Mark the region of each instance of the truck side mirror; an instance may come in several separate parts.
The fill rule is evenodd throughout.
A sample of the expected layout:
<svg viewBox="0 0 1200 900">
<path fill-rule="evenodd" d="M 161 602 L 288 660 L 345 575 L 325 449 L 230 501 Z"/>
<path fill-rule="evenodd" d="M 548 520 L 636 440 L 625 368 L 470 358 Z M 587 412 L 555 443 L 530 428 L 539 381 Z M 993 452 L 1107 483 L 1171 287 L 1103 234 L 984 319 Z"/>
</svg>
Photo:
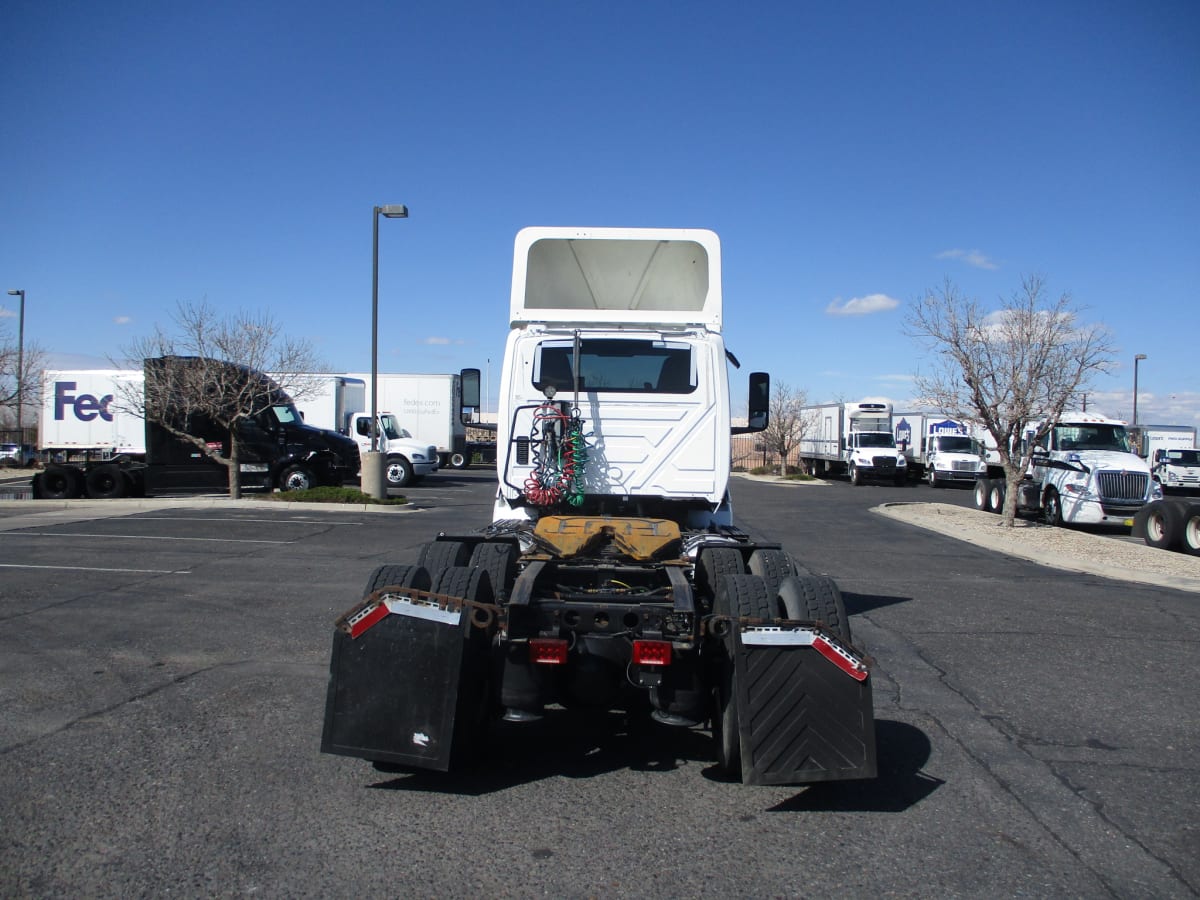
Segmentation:
<svg viewBox="0 0 1200 900">
<path fill-rule="evenodd" d="M 1155 463 L 1159 463 L 1163 461 L 1166 457 L 1166 449 L 1160 448 L 1155 450 L 1153 460 Z"/>
<path fill-rule="evenodd" d="M 769 422 L 770 392 L 770 377 L 768 373 L 762 372 L 752 372 L 749 376 L 748 419 L 748 426 L 751 431 L 761 431 L 767 429 Z"/>
<path fill-rule="evenodd" d="M 476 368 L 467 368 L 460 371 L 461 398 L 460 403 L 460 418 L 465 424 L 468 420 L 463 413 L 463 408 L 478 409 L 480 405 L 480 370 Z"/>
</svg>

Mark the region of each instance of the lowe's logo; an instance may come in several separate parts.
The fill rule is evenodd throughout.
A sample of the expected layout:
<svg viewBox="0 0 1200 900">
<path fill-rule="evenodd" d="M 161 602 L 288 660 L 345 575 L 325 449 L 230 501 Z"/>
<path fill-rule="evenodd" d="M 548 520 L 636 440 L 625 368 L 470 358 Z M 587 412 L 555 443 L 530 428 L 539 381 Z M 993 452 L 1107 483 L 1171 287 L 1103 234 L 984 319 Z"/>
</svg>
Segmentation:
<svg viewBox="0 0 1200 900">
<path fill-rule="evenodd" d="M 912 436 L 912 428 L 910 423 L 905 418 L 901 418 L 897 424 L 894 433 L 895 442 L 907 444 L 911 442 Z"/>
<path fill-rule="evenodd" d="M 95 420 L 98 416 L 105 421 L 112 422 L 114 418 L 110 406 L 114 398 L 111 393 L 98 398 L 90 394 L 73 395 L 78 383 L 73 381 L 55 382 L 54 420 L 59 421 L 66 419 L 66 408 L 70 407 L 76 420 L 87 422 Z"/>
</svg>

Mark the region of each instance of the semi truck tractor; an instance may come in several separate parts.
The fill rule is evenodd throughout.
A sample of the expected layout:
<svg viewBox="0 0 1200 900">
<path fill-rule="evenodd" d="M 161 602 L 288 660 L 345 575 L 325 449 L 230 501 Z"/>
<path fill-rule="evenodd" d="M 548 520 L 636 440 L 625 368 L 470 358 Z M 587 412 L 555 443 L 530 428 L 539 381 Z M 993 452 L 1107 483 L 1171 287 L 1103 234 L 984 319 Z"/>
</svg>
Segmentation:
<svg viewBox="0 0 1200 900">
<path fill-rule="evenodd" d="M 896 444 L 892 429 L 892 405 L 884 400 L 868 399 L 857 403 L 829 403 L 804 407 L 799 411 L 806 424 L 805 433 L 799 444 L 798 456 L 809 474 L 816 476 L 845 474 L 856 487 L 868 481 L 886 481 L 901 486 L 908 478 L 906 455 Z"/>
<path fill-rule="evenodd" d="M 917 412 L 895 415 L 894 434 L 896 444 L 908 461 L 908 474 L 911 479 L 924 478 L 935 489 L 951 483 L 972 483 L 987 472 L 985 452 L 981 444 L 972 437 L 969 425 L 941 415 Z"/>
<path fill-rule="evenodd" d="M 853 640 L 841 594 L 832 578 L 810 572 L 780 546 L 739 529 L 730 492 L 730 434 L 764 430 L 768 421 L 769 375 L 749 373 L 747 426 L 731 427 L 729 355 L 723 340 L 720 243 L 706 230 L 529 228 L 517 234 L 497 429 L 497 488 L 491 521 L 473 530 L 437 535 L 406 562 L 382 566 L 369 575 L 362 597 L 336 621 L 321 750 L 371 760 L 380 768 L 448 770 L 473 761 L 486 766 L 487 727 L 501 718 L 511 729 L 570 708 L 648 717 L 662 727 L 710 729 L 718 767 L 747 783 L 796 783 L 873 777 L 876 769 L 871 663 Z M 478 399 L 479 371 L 462 372 L 466 406 Z"/>
<path fill-rule="evenodd" d="M 371 417 L 366 410 L 366 384 L 362 379 L 351 376 L 327 374 L 299 375 L 305 389 L 305 397 L 296 404 L 306 423 L 324 429 L 334 430 L 348 436 L 357 443 L 361 454 L 371 451 Z M 423 478 L 438 471 L 439 455 L 435 446 L 416 439 L 400 425 L 395 416 L 387 411 L 378 414 L 376 444 L 378 451 L 385 454 L 385 475 L 389 487 L 401 488 L 417 483 Z"/>
<path fill-rule="evenodd" d="M 185 424 L 189 433 L 198 437 L 206 447 L 180 439 L 146 416 L 143 406 L 147 372 L 151 367 L 188 366 L 192 361 L 185 356 L 148 359 L 143 370 L 48 370 L 43 373 L 44 400 L 39 425 L 39 450 L 47 466 L 33 478 L 33 497 L 43 499 L 93 498 L 102 499 L 165 492 L 228 490 L 228 466 L 211 458 L 212 451 L 228 459 L 231 452 L 229 431 L 197 416 Z M 305 425 L 288 394 L 268 376 L 232 363 L 217 363 L 224 383 L 255 383 L 260 408 L 237 426 L 240 485 L 247 490 L 298 490 L 320 485 L 338 485 L 357 476 L 359 461 L 357 446 L 345 436 Z"/>
<path fill-rule="evenodd" d="M 1030 459 L 1028 472 L 1018 486 L 1017 512 L 1040 515 L 1047 523 L 1056 525 L 1099 524 L 1132 525 L 1137 512 L 1149 502 L 1162 497 L 1161 487 L 1151 477 L 1149 464 L 1131 449 L 1124 422 L 1090 412 L 1066 412 L 1050 425 L 1039 423 L 1026 434 L 1024 452 Z M 978 509 L 1001 512 L 1007 488 L 1004 479 L 982 478 L 976 482 L 975 504 Z"/>
</svg>

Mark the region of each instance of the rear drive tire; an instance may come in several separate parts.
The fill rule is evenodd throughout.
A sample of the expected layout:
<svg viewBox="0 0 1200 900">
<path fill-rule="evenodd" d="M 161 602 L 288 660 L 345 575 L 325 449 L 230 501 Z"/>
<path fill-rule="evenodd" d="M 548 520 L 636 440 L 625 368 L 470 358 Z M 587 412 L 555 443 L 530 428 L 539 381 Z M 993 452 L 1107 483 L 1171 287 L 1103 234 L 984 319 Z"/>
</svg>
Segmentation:
<svg viewBox="0 0 1200 900">
<path fill-rule="evenodd" d="M 989 505 L 992 511 L 999 514 L 1003 512 L 1006 494 L 1006 483 L 1002 480 L 995 480 L 991 482 L 991 487 L 989 493 Z"/>
<path fill-rule="evenodd" d="M 499 602 L 504 602 L 509 597 L 516 578 L 517 570 L 518 549 L 510 543 L 488 543 L 477 544 L 469 559 L 469 566 L 488 572 L 494 593 Z"/>
<path fill-rule="evenodd" d="M 376 591 L 386 587 L 392 587 L 411 588 L 417 590 L 430 590 L 431 580 L 428 571 L 419 566 L 403 565 L 386 565 L 376 568 L 368 579 L 363 594 L 364 599 Z"/>
<path fill-rule="evenodd" d="M 88 471 L 85 480 L 88 497 L 96 499 L 116 499 L 124 497 L 129 493 L 129 483 L 124 474 L 119 467 L 109 464 L 104 464 Z"/>
<path fill-rule="evenodd" d="M 453 469 L 464 469 L 468 467 L 469 463 L 469 459 L 462 453 L 455 452 L 449 455 L 449 467 Z"/>
<path fill-rule="evenodd" d="M 459 541 L 434 541 L 423 545 L 418 561 L 418 565 L 424 567 L 429 573 L 432 580 L 436 583 L 442 571 L 454 567 L 464 567 L 470 564 L 472 552 L 472 545 L 468 543 Z"/>
<path fill-rule="evenodd" d="M 387 458 L 385 466 L 385 478 L 388 487 L 402 488 L 408 486 L 414 482 L 412 465 L 404 456 L 392 456 Z"/>
<path fill-rule="evenodd" d="M 706 609 L 712 609 L 719 579 L 726 575 L 745 574 L 746 570 L 742 552 L 732 547 L 706 547 L 701 550 L 697 560 L 695 577 L 698 598 Z"/>
<path fill-rule="evenodd" d="M 1180 531 L 1181 537 L 1181 549 L 1185 552 L 1195 556 L 1200 556 L 1200 503 L 1196 504 L 1191 504 L 1184 508 Z"/>
<path fill-rule="evenodd" d="M 851 643 L 852 635 L 842 596 L 836 583 L 830 576 L 792 576 L 783 580 L 778 591 L 779 601 L 787 618 L 799 621 L 816 621 L 821 623 L 845 643 Z"/>
<path fill-rule="evenodd" d="M 986 512 L 993 512 L 995 511 L 991 504 L 991 500 L 992 480 L 987 478 L 980 478 L 976 480 L 974 491 L 974 504 L 976 509 Z"/>
<path fill-rule="evenodd" d="M 780 549 L 761 548 L 752 552 L 748 565 L 749 573 L 763 578 L 767 583 L 769 591 L 773 593 L 777 592 L 779 585 L 784 578 L 795 573 L 789 556 Z"/>
<path fill-rule="evenodd" d="M 1146 545 L 1157 549 L 1172 550 L 1179 548 L 1182 542 L 1185 524 L 1176 504 L 1159 500 L 1151 502 L 1137 512 L 1134 522 L 1134 534 L 1142 537 Z"/>
<path fill-rule="evenodd" d="M 70 467 L 52 465 L 48 467 L 35 478 L 35 497 L 42 499 L 68 499 L 80 496 L 82 479 L 78 470 Z"/>
<path fill-rule="evenodd" d="M 735 666 L 729 650 L 731 643 L 726 643 L 714 692 L 713 733 L 717 766 L 722 773 L 732 778 L 741 776 L 740 720 Z M 725 575 L 718 578 L 713 610 L 716 615 L 762 619 L 775 619 L 775 604 L 764 579 L 753 575 Z"/>
<path fill-rule="evenodd" d="M 464 629 L 464 646 L 453 730 L 450 765 L 452 770 L 458 770 L 473 762 L 481 756 L 492 710 L 488 660 L 493 625 L 484 630 L 468 623 Z M 493 604 L 495 598 L 489 573 L 482 568 L 455 566 L 443 570 L 433 581 L 432 592 L 460 598 L 477 604 Z M 473 616 L 468 609 L 468 621 Z"/>
</svg>

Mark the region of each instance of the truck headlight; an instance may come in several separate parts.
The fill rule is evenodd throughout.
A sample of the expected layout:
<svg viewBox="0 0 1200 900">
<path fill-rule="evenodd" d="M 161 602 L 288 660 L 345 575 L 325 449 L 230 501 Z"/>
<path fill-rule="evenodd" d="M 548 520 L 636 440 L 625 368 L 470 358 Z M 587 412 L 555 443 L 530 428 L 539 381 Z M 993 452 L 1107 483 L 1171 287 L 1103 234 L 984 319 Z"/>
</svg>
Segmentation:
<svg viewBox="0 0 1200 900">
<path fill-rule="evenodd" d="M 1160 500 L 1164 498 L 1163 489 L 1161 483 L 1152 480 L 1150 500 Z"/>
</svg>

